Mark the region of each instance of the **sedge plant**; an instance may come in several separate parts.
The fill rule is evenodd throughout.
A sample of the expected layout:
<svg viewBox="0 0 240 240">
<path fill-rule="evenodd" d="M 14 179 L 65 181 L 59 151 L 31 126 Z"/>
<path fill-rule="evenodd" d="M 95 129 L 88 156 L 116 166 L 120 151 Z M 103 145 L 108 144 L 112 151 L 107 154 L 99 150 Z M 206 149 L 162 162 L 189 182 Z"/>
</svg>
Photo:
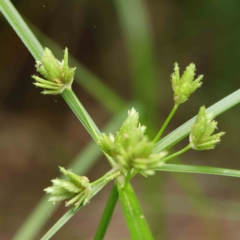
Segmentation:
<svg viewBox="0 0 240 240">
<path fill-rule="evenodd" d="M 66 206 L 70 208 L 67 212 L 41 239 L 49 239 L 73 216 L 85 205 L 110 181 L 114 181 L 114 185 L 94 239 L 103 239 L 112 215 L 118 196 L 121 202 L 124 214 L 132 239 L 153 239 L 151 232 L 130 182 L 133 177 L 138 173 L 146 177 L 150 177 L 158 171 L 187 172 L 211 174 L 240 177 L 240 171 L 236 170 L 178 164 L 169 164 L 168 161 L 191 149 L 198 150 L 206 150 L 213 149 L 220 141 L 223 132 L 213 134 L 218 123 L 212 119 L 240 102 L 240 89 L 207 109 L 201 107 L 196 117 L 190 120 L 162 139 L 162 134 L 179 106 L 184 103 L 197 88 L 201 86 L 202 76 L 195 78 L 195 64 L 190 64 L 186 69 L 181 77 L 177 63 L 171 78 L 174 94 L 174 104 L 173 109 L 156 136 L 153 140 L 146 136 L 146 126 L 139 124 L 139 114 L 136 109 L 130 108 L 126 119 L 118 131 L 114 134 L 105 134 L 100 131 L 72 90 L 71 86 L 74 79 L 74 74 L 77 69 L 68 66 L 68 50 L 65 48 L 63 61 L 57 60 L 49 49 L 44 50 L 9 1 L 3 0 L 0 4 L 1 11 L 18 34 L 29 50 L 36 59 L 36 66 L 39 76 L 33 76 L 36 86 L 42 88 L 43 94 L 61 94 L 74 113 L 82 123 L 109 162 L 111 167 L 109 171 L 96 181 L 92 182 L 85 176 L 79 176 L 72 171 L 63 167 L 59 167 L 65 178 L 57 178 L 52 180 L 52 185 L 43 190 L 49 195 L 49 204 L 64 201 Z M 187 136 L 189 136 L 189 144 L 181 150 L 168 155 L 168 149 Z"/>
<path fill-rule="evenodd" d="M 196 119 L 192 127 L 189 137 L 189 143 L 186 147 L 179 151 L 170 155 L 164 149 L 158 153 L 154 151 L 155 144 L 160 138 L 163 131 L 173 115 L 173 110 L 162 127 L 154 140 L 151 140 L 145 135 L 146 127 L 139 123 L 139 113 L 133 108 L 128 111 L 128 116 L 116 134 L 111 133 L 108 135 L 99 131 L 97 127 L 74 93 L 71 87 L 74 77 L 75 68 L 68 67 L 68 49 L 64 50 L 64 57 L 62 61 L 57 60 L 49 49 L 45 48 L 44 53 L 41 60 L 36 61 L 36 67 L 37 71 L 42 77 L 34 75 L 34 85 L 43 89 L 42 93 L 52 95 L 61 94 L 68 103 L 103 152 L 112 167 L 106 174 L 91 184 L 86 176 L 79 176 L 71 171 L 60 166 L 60 170 L 68 179 L 52 179 L 53 185 L 43 190 L 50 195 L 49 202 L 56 203 L 54 202 L 64 201 L 66 207 L 71 207 L 72 214 L 76 213 L 80 208 L 88 203 L 92 197 L 106 185 L 110 181 L 114 181 L 115 185 L 114 192 L 116 188 L 121 199 L 128 198 L 127 193 L 137 202 L 134 192 L 129 184 L 130 180 L 138 173 L 145 177 L 153 175 L 157 171 L 164 167 L 166 161 L 168 161 L 192 148 L 195 150 L 205 150 L 214 149 L 224 132 L 213 134 L 217 126 L 217 122 L 213 120 L 213 113 L 207 113 L 204 106 L 200 108 Z M 195 79 L 195 65 L 191 64 L 187 67 L 183 75 L 180 78 L 179 67 L 175 63 L 174 72 L 172 75 L 172 85 L 174 93 L 174 113 L 179 105 L 184 103 L 197 88 L 201 86 L 202 75 Z M 136 232 L 130 232 L 134 239 L 138 238 L 139 233 L 143 237 L 149 239 L 153 238 L 144 218 L 141 224 L 143 224 L 144 234 Z M 136 214 L 142 213 L 140 207 L 135 207 L 139 210 Z M 47 234 L 43 239 L 49 239 Z M 128 219 L 131 219 L 137 216 L 132 216 Z M 126 217 L 129 213 L 125 212 Z"/>
</svg>

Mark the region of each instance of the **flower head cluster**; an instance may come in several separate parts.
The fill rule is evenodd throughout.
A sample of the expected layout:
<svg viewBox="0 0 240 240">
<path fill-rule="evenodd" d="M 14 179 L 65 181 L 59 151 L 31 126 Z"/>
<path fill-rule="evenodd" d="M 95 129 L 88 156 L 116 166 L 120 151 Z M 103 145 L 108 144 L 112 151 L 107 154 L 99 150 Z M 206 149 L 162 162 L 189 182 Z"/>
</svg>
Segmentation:
<svg viewBox="0 0 240 240">
<path fill-rule="evenodd" d="M 166 155 L 166 152 L 162 152 L 157 154 L 153 153 L 154 143 L 149 140 L 144 134 L 146 129 L 146 127 L 139 124 L 139 116 L 137 111 L 133 108 L 128 111 L 128 117 L 125 121 L 120 129 L 117 133 L 115 137 L 111 134 L 108 136 L 104 133 L 100 136 L 99 141 L 99 145 L 105 153 L 106 153 L 114 159 L 122 169 L 127 171 L 133 169 L 144 175 L 149 175 L 154 174 L 154 169 L 162 165 L 161 159 Z"/>
<path fill-rule="evenodd" d="M 72 171 L 64 169 L 63 167 L 58 167 L 60 168 L 60 172 L 64 174 L 68 179 L 67 180 L 61 179 L 54 179 L 51 181 L 53 184 L 52 186 L 45 189 L 43 190 L 47 193 L 52 195 L 49 199 L 48 201 L 54 203 L 58 201 L 68 200 L 65 205 L 65 206 L 69 206 L 74 205 L 74 211 L 76 211 L 81 205 L 85 205 L 89 200 L 91 196 L 91 187 L 88 178 L 86 177 L 79 176 L 73 173 Z"/>
<path fill-rule="evenodd" d="M 195 64 L 191 63 L 186 69 L 183 75 L 180 78 L 179 68 L 177 63 L 176 62 L 174 68 L 174 72 L 172 75 L 172 85 L 174 93 L 174 98 L 175 104 L 179 104 L 183 103 L 188 100 L 189 96 L 198 88 L 200 87 L 202 83 L 201 80 L 203 79 L 203 75 L 199 76 L 198 78 L 194 80 L 195 73 L 196 69 Z"/>
<path fill-rule="evenodd" d="M 206 109 L 203 105 L 200 109 L 195 122 L 193 126 L 189 137 L 190 141 L 191 147 L 192 148 L 196 150 L 205 150 L 214 149 L 215 145 L 220 142 L 220 137 L 224 135 L 226 133 L 222 132 L 215 134 L 213 134 L 213 133 L 217 127 L 217 122 L 213 120 L 213 114 L 211 113 L 206 113 Z"/>
<path fill-rule="evenodd" d="M 43 94 L 50 94 L 54 95 L 62 93 L 63 90 L 67 87 L 71 87 L 72 82 L 74 77 L 75 69 L 76 68 L 70 68 L 68 65 L 68 49 L 66 48 L 64 52 L 64 58 L 61 62 L 55 58 L 51 51 L 47 48 L 45 48 L 43 56 L 41 60 L 42 61 L 36 61 L 36 68 L 39 73 L 44 77 L 44 79 L 37 76 L 33 76 L 31 77 L 37 81 L 33 84 L 44 89 Z"/>
</svg>

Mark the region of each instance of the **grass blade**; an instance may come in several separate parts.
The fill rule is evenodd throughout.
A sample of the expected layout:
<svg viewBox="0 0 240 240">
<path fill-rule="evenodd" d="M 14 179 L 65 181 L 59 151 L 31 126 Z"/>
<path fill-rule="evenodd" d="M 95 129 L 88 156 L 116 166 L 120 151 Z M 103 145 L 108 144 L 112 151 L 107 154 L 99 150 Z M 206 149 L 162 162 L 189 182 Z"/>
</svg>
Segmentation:
<svg viewBox="0 0 240 240">
<path fill-rule="evenodd" d="M 95 235 L 94 240 L 100 240 L 104 239 L 104 237 L 111 219 L 113 213 L 118 199 L 118 193 L 116 184 L 114 184 L 114 185 L 111 192 L 109 197 L 105 208 L 101 219 L 97 230 Z"/>
<path fill-rule="evenodd" d="M 204 166 L 184 165 L 185 164 L 166 164 L 155 170 L 161 171 L 176 172 L 194 173 L 205 174 L 217 175 L 233 177 L 240 177 L 240 170 L 236 170 L 223 168 L 212 167 Z"/>
</svg>

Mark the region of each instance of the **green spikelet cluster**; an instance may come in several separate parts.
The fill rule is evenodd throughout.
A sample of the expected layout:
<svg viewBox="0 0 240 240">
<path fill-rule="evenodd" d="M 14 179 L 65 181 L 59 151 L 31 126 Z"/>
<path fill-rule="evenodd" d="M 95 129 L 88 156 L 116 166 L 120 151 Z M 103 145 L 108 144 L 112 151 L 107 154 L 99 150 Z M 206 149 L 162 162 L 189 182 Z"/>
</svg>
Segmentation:
<svg viewBox="0 0 240 240">
<path fill-rule="evenodd" d="M 202 106 L 199 111 L 195 122 L 192 128 L 189 139 L 190 139 L 190 143 L 192 148 L 196 150 L 205 150 L 214 149 L 216 145 L 216 144 L 220 142 L 220 137 L 224 135 L 226 133 L 222 132 L 215 134 L 213 134 L 213 133 L 217 127 L 217 122 L 213 120 L 213 114 L 211 113 L 206 113 L 206 110 L 204 106 Z"/>
<path fill-rule="evenodd" d="M 91 196 L 91 187 L 88 178 L 86 177 L 79 176 L 73 173 L 73 172 L 62 167 L 58 167 L 60 168 L 60 172 L 65 175 L 68 179 L 67 180 L 63 179 L 54 179 L 51 181 L 53 184 L 52 186 L 45 189 L 43 190 L 47 193 L 52 195 L 51 196 L 48 201 L 54 203 L 59 201 L 68 200 L 65 205 L 65 206 L 69 206 L 74 205 L 74 211 L 76 211 L 81 205 L 85 205 L 89 200 Z"/>
<path fill-rule="evenodd" d="M 183 103 L 188 100 L 189 96 L 194 92 L 197 90 L 196 89 L 200 87 L 202 83 L 201 80 L 203 79 L 203 75 L 199 76 L 195 81 L 194 78 L 196 69 L 195 64 L 191 63 L 186 69 L 183 75 L 180 78 L 179 68 L 177 63 L 175 63 L 174 70 L 174 72 L 171 79 L 172 81 L 172 86 L 174 93 L 174 98 L 175 104 L 179 104 Z"/>
<path fill-rule="evenodd" d="M 99 145 L 103 151 L 113 158 L 123 170 L 129 171 L 129 170 L 133 169 L 140 173 L 144 175 L 150 175 L 154 174 L 153 169 L 158 167 L 162 165 L 161 159 L 166 155 L 166 152 L 155 154 L 153 152 L 154 143 L 149 140 L 147 136 L 144 135 L 146 127 L 139 124 L 139 116 L 137 111 L 133 108 L 128 111 L 128 117 L 123 124 L 120 129 L 117 133 L 115 137 L 111 134 L 108 136 L 104 133 L 100 136 L 99 141 Z"/>
<path fill-rule="evenodd" d="M 55 58 L 51 51 L 47 48 L 45 48 L 43 56 L 41 60 L 42 61 L 36 61 L 36 65 L 37 72 L 38 72 L 45 78 L 41 78 L 37 76 L 32 76 L 32 78 L 37 82 L 33 83 L 33 84 L 44 89 L 43 94 L 50 94 L 54 95 L 62 93 L 63 90 L 67 87 L 71 87 L 74 78 L 75 68 L 70 68 L 68 65 L 68 49 L 66 48 L 64 52 L 64 58 L 61 62 Z"/>
</svg>

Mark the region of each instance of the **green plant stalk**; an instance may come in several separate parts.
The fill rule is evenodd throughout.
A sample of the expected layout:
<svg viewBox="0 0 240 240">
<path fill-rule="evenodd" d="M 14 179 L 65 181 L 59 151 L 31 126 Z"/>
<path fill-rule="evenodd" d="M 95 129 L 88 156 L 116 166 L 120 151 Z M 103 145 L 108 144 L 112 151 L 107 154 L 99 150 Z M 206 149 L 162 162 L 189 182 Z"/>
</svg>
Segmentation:
<svg viewBox="0 0 240 240">
<path fill-rule="evenodd" d="M 179 151 L 173 154 L 170 154 L 172 155 L 165 157 L 167 158 L 162 159 L 162 162 L 165 162 L 178 156 L 184 153 L 190 149 L 191 149 L 191 147 L 189 143 L 188 145 Z"/>
<path fill-rule="evenodd" d="M 236 170 L 223 168 L 212 167 L 204 166 L 197 166 L 181 164 L 164 164 L 164 165 L 158 168 L 157 168 L 153 170 L 159 171 L 178 172 L 190 173 L 207 174 L 224 176 L 233 177 L 240 177 L 240 170 Z"/>
<path fill-rule="evenodd" d="M 132 174 L 131 175 L 132 170 L 133 169 L 129 170 L 126 174 L 124 186 L 124 189 L 130 182 L 131 178 Z"/>
<path fill-rule="evenodd" d="M 155 143 L 160 139 L 162 134 L 166 128 L 173 116 L 178 108 L 179 105 L 177 104 L 175 104 L 173 108 L 168 117 L 161 128 L 156 136 L 153 141 Z"/>
<path fill-rule="evenodd" d="M 146 220 L 143 214 L 140 206 L 136 196 L 133 189 L 130 184 L 127 184 L 127 185 L 123 187 L 124 182 L 121 182 L 125 180 L 120 178 L 119 178 L 117 182 L 118 192 L 124 215 L 131 237 L 131 239 L 144 240 L 152 240 L 154 239 L 152 235 Z"/>
<path fill-rule="evenodd" d="M 105 174 L 101 177 L 95 181 L 90 184 L 91 186 L 95 186 L 96 184 L 100 184 L 102 182 L 107 183 L 112 180 L 113 180 L 120 175 L 120 171 L 117 169 L 112 168 L 112 169 Z"/>
<path fill-rule="evenodd" d="M 191 119 L 175 130 L 162 139 L 158 142 L 156 144 L 153 151 L 157 153 L 162 151 L 163 150 L 167 150 L 187 136 L 191 130 L 191 128 L 195 121 L 196 117 L 196 116 Z M 221 114 L 231 108 L 240 103 L 240 89 L 239 89 L 211 106 L 207 109 L 207 113 L 212 112 L 214 116 L 215 117 Z"/>
<path fill-rule="evenodd" d="M 75 114 L 80 121 L 84 126 L 95 141 L 99 140 L 98 139 L 98 135 L 101 133 L 89 115 L 74 93 L 71 88 L 66 88 L 61 94 L 64 99 Z"/>
<path fill-rule="evenodd" d="M 106 205 L 101 219 L 97 230 L 95 235 L 94 240 L 103 240 L 105 235 L 114 211 L 118 198 L 118 192 L 116 184 L 114 184 L 111 192 Z"/>
<path fill-rule="evenodd" d="M 51 238 L 60 228 L 76 214 L 72 209 L 71 209 L 67 211 L 54 225 L 41 239 L 42 240 L 47 240 Z M 107 184 L 103 181 L 99 183 L 94 185 L 92 188 L 92 194 L 91 198 L 95 196 L 95 195 Z M 81 208 L 78 209 L 78 210 L 79 211 Z"/>
</svg>

